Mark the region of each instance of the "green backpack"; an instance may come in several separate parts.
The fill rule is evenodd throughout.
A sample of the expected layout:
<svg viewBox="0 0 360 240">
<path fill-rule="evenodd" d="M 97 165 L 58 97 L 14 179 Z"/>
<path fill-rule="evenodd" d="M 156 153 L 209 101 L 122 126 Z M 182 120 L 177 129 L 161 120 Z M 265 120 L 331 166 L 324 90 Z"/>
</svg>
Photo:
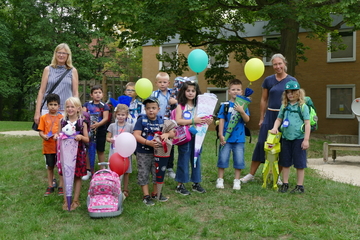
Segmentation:
<svg viewBox="0 0 360 240">
<path fill-rule="evenodd" d="M 305 99 L 305 103 L 308 107 L 309 109 L 309 113 L 310 119 L 309 117 L 310 122 L 311 132 L 312 132 L 318 129 L 318 119 L 316 111 L 316 109 L 312 100 L 310 97 L 306 96 Z M 298 108 L 297 112 L 299 115 L 302 121 L 304 121 L 303 115 L 299 105 Z M 304 125 L 302 127 L 302 131 L 305 132 Z M 287 112 L 287 108 L 284 108 L 284 115 L 286 110 Z"/>
</svg>

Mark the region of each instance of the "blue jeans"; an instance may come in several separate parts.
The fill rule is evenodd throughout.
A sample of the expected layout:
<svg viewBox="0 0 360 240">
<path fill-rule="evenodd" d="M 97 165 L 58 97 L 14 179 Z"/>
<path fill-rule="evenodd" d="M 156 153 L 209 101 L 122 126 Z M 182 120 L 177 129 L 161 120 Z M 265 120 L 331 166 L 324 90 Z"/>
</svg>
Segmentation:
<svg viewBox="0 0 360 240">
<path fill-rule="evenodd" d="M 176 176 L 175 180 L 180 183 L 185 183 L 189 182 L 189 165 L 191 165 L 191 176 L 190 181 L 196 183 L 202 182 L 201 181 L 201 150 L 196 162 L 196 169 L 194 166 L 194 154 L 195 136 L 192 136 L 192 140 L 185 144 L 178 146 L 178 158 Z"/>
<path fill-rule="evenodd" d="M 220 153 L 219 151 L 219 156 L 217 166 L 219 168 L 228 168 L 229 166 L 229 162 L 231 151 L 233 152 L 233 165 L 234 169 L 243 169 L 245 168 L 244 155 L 244 143 L 226 143 L 221 149 Z"/>
</svg>

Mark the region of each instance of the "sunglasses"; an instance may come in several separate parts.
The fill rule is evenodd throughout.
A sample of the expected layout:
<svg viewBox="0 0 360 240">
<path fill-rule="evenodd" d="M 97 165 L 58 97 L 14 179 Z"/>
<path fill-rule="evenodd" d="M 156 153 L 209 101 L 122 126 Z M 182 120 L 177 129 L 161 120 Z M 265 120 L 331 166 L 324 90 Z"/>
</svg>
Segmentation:
<svg viewBox="0 0 360 240">
<path fill-rule="evenodd" d="M 131 92 L 135 92 L 135 90 L 133 89 L 127 89 L 124 91 Z"/>
</svg>

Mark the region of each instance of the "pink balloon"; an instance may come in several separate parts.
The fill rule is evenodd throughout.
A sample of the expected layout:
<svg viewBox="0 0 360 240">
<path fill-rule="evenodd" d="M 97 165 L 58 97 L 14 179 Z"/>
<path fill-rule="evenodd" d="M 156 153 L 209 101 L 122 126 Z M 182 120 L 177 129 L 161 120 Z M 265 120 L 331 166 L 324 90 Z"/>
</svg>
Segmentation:
<svg viewBox="0 0 360 240">
<path fill-rule="evenodd" d="M 115 142 L 115 152 L 119 153 L 122 157 L 128 157 L 133 154 L 136 149 L 136 145 L 137 145 L 135 137 L 134 138 L 133 134 L 127 132 L 123 132 L 116 137 Z"/>
</svg>

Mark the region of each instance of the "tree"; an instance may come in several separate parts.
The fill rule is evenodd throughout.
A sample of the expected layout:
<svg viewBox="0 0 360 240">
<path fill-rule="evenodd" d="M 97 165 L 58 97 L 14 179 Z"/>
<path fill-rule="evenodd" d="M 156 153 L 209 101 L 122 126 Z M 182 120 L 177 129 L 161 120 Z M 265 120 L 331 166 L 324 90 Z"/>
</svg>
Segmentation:
<svg viewBox="0 0 360 240">
<path fill-rule="evenodd" d="M 208 54 L 215 57 L 216 61 L 214 66 L 225 63 L 230 53 L 235 53 L 234 60 L 241 62 L 255 56 L 265 56 L 272 53 L 279 52 L 286 56 L 289 63 L 288 70 L 289 74 L 295 75 L 295 66 L 299 60 L 306 60 L 305 51 L 307 47 L 300 42 L 298 37 L 300 28 L 307 29 L 309 38 L 315 38 L 325 41 L 328 32 L 332 35 L 332 43 L 336 43 L 339 38 L 338 29 L 345 23 L 357 30 L 360 26 L 360 16 L 358 12 L 360 5 L 359 1 L 349 0 L 223 0 L 209 0 L 205 1 L 191 0 L 136 0 L 132 1 L 120 0 L 100 0 L 90 5 L 89 0 L 84 2 L 91 14 L 92 23 L 100 29 L 107 31 L 112 31 L 112 26 L 121 26 L 125 29 L 119 36 L 121 42 L 120 47 L 130 42 L 142 45 L 151 40 L 154 45 L 160 45 L 178 36 L 181 43 L 186 43 L 193 47 L 204 46 L 207 50 Z M 246 38 L 245 29 L 259 20 L 267 21 L 263 28 L 264 35 L 274 32 L 280 33 L 281 36 L 279 42 L 261 41 Z M 206 72 L 205 76 L 210 83 L 221 86 L 225 84 L 225 80 L 231 78 L 231 73 L 220 67 L 214 67 Z M 342 16 L 342 20 L 334 24 L 331 14 L 337 16 Z"/>
</svg>

